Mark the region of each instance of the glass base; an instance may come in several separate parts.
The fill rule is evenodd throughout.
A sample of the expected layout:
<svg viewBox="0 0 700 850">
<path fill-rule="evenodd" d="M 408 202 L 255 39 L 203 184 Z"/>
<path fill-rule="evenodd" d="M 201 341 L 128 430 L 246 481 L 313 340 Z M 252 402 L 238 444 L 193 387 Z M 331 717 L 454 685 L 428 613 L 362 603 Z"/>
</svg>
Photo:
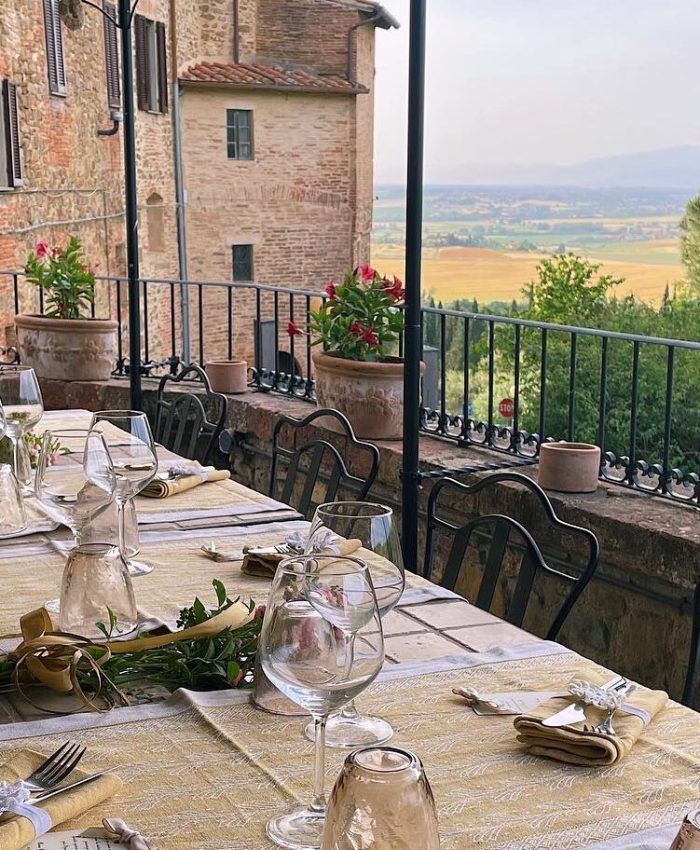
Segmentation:
<svg viewBox="0 0 700 850">
<path fill-rule="evenodd" d="M 54 614 L 60 614 L 60 599 L 53 599 L 44 603 L 44 607 L 49 613 Z"/>
<path fill-rule="evenodd" d="M 320 850 L 325 820 L 325 811 L 315 811 L 308 809 L 299 809 L 270 820 L 266 827 L 266 833 L 272 842 L 281 847 L 291 850 Z"/>
<path fill-rule="evenodd" d="M 135 577 L 150 574 L 154 569 L 154 567 L 142 561 L 130 559 L 127 562 L 128 571 L 130 576 Z"/>
<path fill-rule="evenodd" d="M 349 716 L 338 713 L 329 716 L 326 727 L 326 747 L 336 748 L 355 749 L 362 747 L 382 744 L 390 740 L 394 733 L 392 726 L 386 721 L 378 717 L 356 714 Z M 306 726 L 305 731 L 306 738 L 311 741 L 315 740 L 314 726 L 313 722 Z"/>
</svg>

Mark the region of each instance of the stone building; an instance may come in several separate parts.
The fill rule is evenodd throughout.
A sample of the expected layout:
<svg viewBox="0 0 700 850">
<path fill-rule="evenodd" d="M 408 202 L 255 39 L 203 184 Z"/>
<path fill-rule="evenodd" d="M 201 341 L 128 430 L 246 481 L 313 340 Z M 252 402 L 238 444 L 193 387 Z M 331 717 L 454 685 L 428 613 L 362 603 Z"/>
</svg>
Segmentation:
<svg viewBox="0 0 700 850">
<path fill-rule="evenodd" d="M 153 279 L 257 282 L 317 290 L 351 264 L 368 258 L 372 213 L 374 30 L 397 25 L 381 5 L 363 0 L 140 0 L 134 22 L 134 57 L 136 70 L 139 227 L 142 277 Z M 59 0 L 3 0 L 0 36 L 0 269 L 17 269 L 40 237 L 55 243 L 74 233 L 81 237 L 90 261 L 101 275 L 124 274 L 123 158 L 119 112 L 118 32 L 99 11 L 84 5 L 82 25 L 74 29 L 59 17 Z M 193 292 L 188 309 L 180 305 L 180 291 L 162 283 L 148 286 L 149 357 L 166 357 L 171 350 L 170 309 L 175 306 L 176 353 L 180 354 L 183 325 L 189 326 L 192 357 L 199 355 L 199 301 Z M 227 355 L 228 332 L 226 291 L 204 291 L 205 359 Z M 251 358 L 255 299 L 251 291 L 237 291 L 233 304 L 234 353 Z M 5 329 L 10 343 L 15 296 L 10 278 L 0 279 L 0 347 Z M 100 284 L 97 313 L 116 315 L 116 284 Z M 20 283 L 20 310 L 37 310 L 38 296 Z M 179 199 L 183 211 L 178 228 L 177 153 L 185 177 Z M 272 306 L 267 295 L 261 304 L 268 319 Z M 114 11 L 113 0 L 103 0 L 103 9 Z M 126 298 L 121 294 L 122 317 L 126 317 Z"/>
</svg>

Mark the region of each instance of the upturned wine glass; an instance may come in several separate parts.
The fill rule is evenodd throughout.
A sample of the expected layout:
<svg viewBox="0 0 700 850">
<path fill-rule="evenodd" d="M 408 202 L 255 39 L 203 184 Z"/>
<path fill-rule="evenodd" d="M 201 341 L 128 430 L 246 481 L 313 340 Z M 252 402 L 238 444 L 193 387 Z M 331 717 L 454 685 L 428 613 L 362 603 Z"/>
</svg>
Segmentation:
<svg viewBox="0 0 700 850">
<path fill-rule="evenodd" d="M 40 387 L 34 371 L 30 366 L 0 366 L 0 398 L 3 402 L 6 433 L 13 445 L 13 468 L 23 493 L 26 495 L 32 492 L 33 477 L 29 453 L 23 437 L 25 433 L 40 421 L 44 411 Z"/>
<path fill-rule="evenodd" d="M 345 704 L 369 685 L 380 671 L 384 658 L 384 644 L 376 598 L 367 566 L 358 559 L 333 555 L 316 555 L 288 559 L 279 564 L 270 592 L 259 641 L 260 660 L 265 675 L 281 692 L 307 710 L 313 716 L 315 728 L 315 763 L 313 799 L 309 805 L 272 819 L 267 823 L 267 835 L 277 845 L 295 850 L 316 850 L 320 847 L 326 809 L 324 790 L 325 725 L 329 713 Z"/>
<path fill-rule="evenodd" d="M 118 510 L 119 546 L 122 554 L 127 563 L 130 575 L 134 576 L 145 575 L 153 570 L 152 566 L 143 562 L 129 559 L 129 551 L 126 539 L 125 524 L 125 511 L 127 503 L 143 490 L 156 475 L 158 468 L 158 461 L 155 446 L 148 419 L 144 413 L 136 411 L 115 411 L 101 411 L 94 414 L 90 429 L 102 434 L 110 452 L 117 480 L 116 499 Z"/>
<path fill-rule="evenodd" d="M 306 544 L 305 552 L 333 552 L 339 539 L 356 540 L 361 544 L 363 552 L 359 556 L 365 560 L 369 569 L 376 595 L 380 614 L 382 618 L 394 608 L 400 599 L 405 585 L 405 573 L 400 540 L 392 509 L 379 504 L 348 501 L 322 504 L 316 510 Z M 352 700 L 339 712 L 329 716 L 326 732 L 326 744 L 331 747 L 352 748 L 384 743 L 394 735 L 391 725 L 381 718 L 359 714 Z M 314 731 L 313 723 L 306 727 L 306 736 L 313 741 Z"/>
</svg>

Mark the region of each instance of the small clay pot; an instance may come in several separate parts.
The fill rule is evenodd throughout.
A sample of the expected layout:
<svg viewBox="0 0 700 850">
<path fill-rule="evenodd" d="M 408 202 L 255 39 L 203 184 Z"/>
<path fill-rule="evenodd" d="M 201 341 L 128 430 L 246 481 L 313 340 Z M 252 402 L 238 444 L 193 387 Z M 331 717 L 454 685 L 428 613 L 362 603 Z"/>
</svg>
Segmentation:
<svg viewBox="0 0 700 850">
<path fill-rule="evenodd" d="M 600 448 L 594 445 L 561 441 L 562 442 L 543 443 L 540 448 L 538 483 L 545 489 L 568 493 L 589 493 L 595 491 L 598 484 L 601 456 Z"/>
<path fill-rule="evenodd" d="M 205 370 L 214 391 L 226 394 L 237 394 L 244 393 L 247 388 L 247 373 L 248 369 L 246 361 L 224 361 L 213 361 L 206 363 Z"/>
</svg>

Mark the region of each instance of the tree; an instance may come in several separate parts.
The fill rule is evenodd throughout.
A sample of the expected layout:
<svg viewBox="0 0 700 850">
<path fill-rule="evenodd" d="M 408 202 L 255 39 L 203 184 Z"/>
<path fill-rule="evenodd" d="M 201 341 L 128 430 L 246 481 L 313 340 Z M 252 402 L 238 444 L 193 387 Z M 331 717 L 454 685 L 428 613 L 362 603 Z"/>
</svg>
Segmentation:
<svg viewBox="0 0 700 850">
<path fill-rule="evenodd" d="M 693 198 L 689 200 L 686 206 L 686 213 L 680 224 L 681 234 L 681 257 L 686 270 L 687 280 L 689 284 L 696 293 L 700 293 L 700 193 Z"/>
</svg>

